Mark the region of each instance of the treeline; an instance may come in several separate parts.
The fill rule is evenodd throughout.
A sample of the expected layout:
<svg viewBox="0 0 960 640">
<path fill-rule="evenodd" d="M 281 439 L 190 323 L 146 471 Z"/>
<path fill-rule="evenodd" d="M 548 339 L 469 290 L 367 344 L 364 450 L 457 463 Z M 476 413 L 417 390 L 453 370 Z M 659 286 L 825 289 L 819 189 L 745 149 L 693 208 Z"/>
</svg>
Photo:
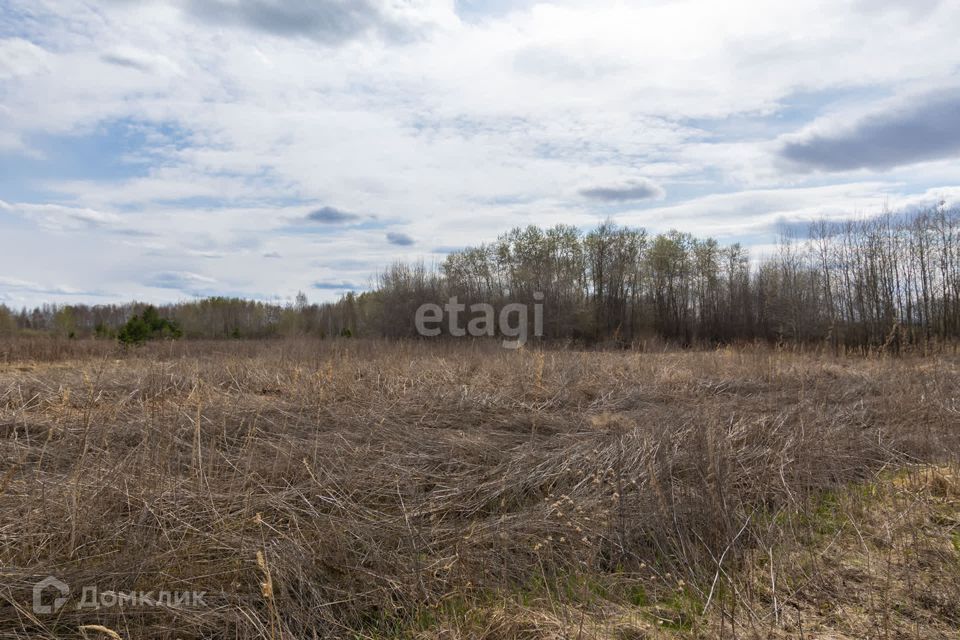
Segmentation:
<svg viewBox="0 0 960 640">
<path fill-rule="evenodd" d="M 119 305 L 64 305 L 46 304 L 36 308 L 14 311 L 0 304 L 0 336 L 18 334 L 50 334 L 66 338 L 94 337 L 108 339 L 117 338 L 133 319 L 147 315 L 175 324 L 177 334 L 187 338 L 264 338 L 278 336 L 315 335 L 352 335 L 357 325 L 358 297 L 350 294 L 333 304 L 310 304 L 301 292 L 293 305 L 274 304 L 237 298 L 217 297 L 165 305 L 151 305 L 135 302 Z"/>
<path fill-rule="evenodd" d="M 838 347 L 880 346 L 899 350 L 903 345 L 953 340 L 960 336 L 960 211 L 940 206 L 930 210 L 896 215 L 888 213 L 864 220 L 813 223 L 802 237 L 783 236 L 775 253 L 753 261 L 745 248 L 674 231 L 657 235 L 607 222 L 584 234 L 570 226 L 516 228 L 494 242 L 452 253 L 439 265 L 396 263 L 379 275 L 372 290 L 325 305 L 310 304 L 302 294 L 289 306 L 220 297 L 159 307 L 160 314 L 176 321 L 186 337 L 261 337 L 285 335 L 416 337 L 415 312 L 422 303 L 444 303 L 453 297 L 466 306 L 484 301 L 498 307 L 513 302 L 543 304 L 544 338 L 629 343 L 655 336 L 684 345 L 753 341 L 823 343 Z M 0 331 L 44 331 L 67 335 L 109 335 L 143 307 L 135 305 L 47 307 L 16 313 L 0 307 Z"/>
<path fill-rule="evenodd" d="M 837 347 L 884 346 L 895 350 L 905 345 L 957 339 L 960 327 L 960 212 L 942 207 L 901 215 L 887 213 L 870 219 L 811 223 L 804 238 L 783 234 L 775 253 L 752 262 L 745 248 L 674 231 L 658 235 L 606 223 L 583 235 L 571 227 L 516 229 L 489 244 L 451 254 L 438 269 L 426 269 L 421 265 L 396 264 L 381 275 L 376 293 L 381 310 L 375 316 L 377 332 L 384 335 L 411 335 L 413 310 L 423 302 L 457 297 L 459 302 L 533 302 L 533 292 L 544 292 L 545 337 L 630 342 L 655 335 L 684 345 L 759 340 L 775 342 L 824 342 Z"/>
</svg>

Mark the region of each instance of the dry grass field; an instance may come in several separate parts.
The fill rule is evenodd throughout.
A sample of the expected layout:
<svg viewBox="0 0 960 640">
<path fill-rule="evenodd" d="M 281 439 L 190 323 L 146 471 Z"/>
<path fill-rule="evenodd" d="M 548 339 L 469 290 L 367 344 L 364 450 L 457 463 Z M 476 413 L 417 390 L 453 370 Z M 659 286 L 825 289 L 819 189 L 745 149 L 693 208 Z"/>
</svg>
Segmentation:
<svg viewBox="0 0 960 640">
<path fill-rule="evenodd" d="M 751 348 L 696 352 L 505 351 L 487 343 L 386 343 L 361 340 L 157 343 L 125 353 L 108 343 L 38 341 L 0 345 L 0 638 L 552 638 L 563 639 L 702 638 L 957 638 L 960 619 L 960 361 L 957 357 L 843 358 Z M 69 584 L 70 594 L 56 612 L 33 611 L 32 586 L 49 575 Z M 199 604 L 162 595 L 204 592 Z M 151 596 L 123 603 L 125 593 Z"/>
</svg>

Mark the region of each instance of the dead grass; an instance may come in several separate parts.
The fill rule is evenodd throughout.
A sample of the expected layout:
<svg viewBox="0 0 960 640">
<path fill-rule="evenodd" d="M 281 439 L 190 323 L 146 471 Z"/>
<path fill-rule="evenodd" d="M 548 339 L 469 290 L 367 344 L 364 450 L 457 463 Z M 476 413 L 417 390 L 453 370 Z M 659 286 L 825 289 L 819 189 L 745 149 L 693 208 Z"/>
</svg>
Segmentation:
<svg viewBox="0 0 960 640">
<path fill-rule="evenodd" d="M 8 345 L 0 374 L 0 620 L 0 637 L 95 637 L 96 624 L 124 637 L 371 638 L 945 637 L 957 626 L 957 477 L 953 466 L 960 448 L 957 358 L 835 359 L 756 348 L 682 353 L 504 351 L 487 344 L 276 341 L 163 344 L 123 354 L 107 344 L 44 348 L 40 358 Z M 205 591 L 203 607 L 143 606 L 76 609 L 84 584 L 113 592 Z M 71 601 L 56 614 L 35 615 L 30 608 L 32 584 L 51 574 L 72 585 Z"/>
</svg>

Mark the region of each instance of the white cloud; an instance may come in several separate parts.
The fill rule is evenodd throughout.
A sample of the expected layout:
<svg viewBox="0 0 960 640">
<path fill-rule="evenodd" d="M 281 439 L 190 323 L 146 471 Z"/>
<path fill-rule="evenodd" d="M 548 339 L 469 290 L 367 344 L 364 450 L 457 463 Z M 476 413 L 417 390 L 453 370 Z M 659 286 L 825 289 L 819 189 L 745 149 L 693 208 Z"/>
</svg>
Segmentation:
<svg viewBox="0 0 960 640">
<path fill-rule="evenodd" d="M 845 219 L 853 217 L 876 215 L 886 210 L 895 211 L 933 207 L 941 201 L 952 207 L 960 204 L 960 187 L 934 187 L 921 193 L 903 193 L 901 185 L 884 182 L 856 182 L 836 185 L 811 187 L 750 190 L 704 196 L 675 205 L 651 208 L 617 216 L 617 222 L 662 231 L 672 228 L 691 231 L 700 235 L 712 235 L 724 237 L 744 236 L 761 233 L 773 234 L 781 222 L 810 222 L 820 219 Z"/>
<path fill-rule="evenodd" d="M 134 155 L 145 169 L 135 176 L 38 175 L 26 185 L 44 194 L 4 208 L 37 224 L 31 244 L 42 247 L 57 232 L 85 229 L 85 238 L 64 249 L 76 264 L 76 276 L 146 300 L 169 294 L 129 278 L 130 265 L 142 260 L 158 273 L 187 273 L 214 280 L 184 285 L 289 295 L 315 281 L 364 283 L 374 268 L 430 248 L 475 244 L 518 224 L 593 224 L 613 208 L 617 220 L 710 233 L 765 228 L 777 218 L 883 205 L 884 199 L 923 194 L 934 184 L 960 184 L 960 171 L 946 159 L 932 165 L 928 179 L 909 166 L 882 173 L 867 169 L 835 181 L 785 170 L 778 162 L 779 135 L 798 131 L 831 109 L 831 94 L 840 92 L 855 114 L 871 110 L 878 96 L 926 91 L 955 82 L 960 56 L 954 43 L 960 4 L 930 1 L 916 11 L 855 1 L 755 2 L 526 2 L 502 11 L 458 16 L 451 0 L 339 3 L 341 21 L 324 22 L 328 0 L 293 13 L 268 0 L 210 5 L 185 2 L 89 3 L 85 0 L 13 0 L 14 14 L 33 16 L 15 29 L 21 36 L 0 40 L 0 153 L 33 153 L 34 136 L 84 136 L 117 119 L 142 124 L 149 150 L 105 149 L 104 154 Z M 355 225 L 315 224 L 309 235 L 290 231 L 305 215 L 325 207 L 362 216 Z M 334 262 L 360 264 L 323 274 L 309 272 L 319 252 Z M 415 244 L 388 241 L 386 227 L 401 229 Z M 792 107 L 798 94 L 813 96 L 805 108 Z M 633 187 L 651 184 L 650 199 Z M 0 255 L 0 272 L 15 263 Z"/>
<path fill-rule="evenodd" d="M 22 292 L 34 294 L 52 295 L 59 296 L 104 296 L 102 292 L 84 290 L 64 285 L 46 285 L 31 281 L 12 277 L 0 276 L 0 287 L 15 292 Z M 10 300 L 15 299 L 14 296 L 10 296 Z"/>
<path fill-rule="evenodd" d="M 122 219 L 117 215 L 88 208 L 82 208 L 50 204 L 10 203 L 0 200 L 0 209 L 22 216 L 35 221 L 42 226 L 51 230 L 61 230 L 89 228 L 118 224 Z"/>
<path fill-rule="evenodd" d="M 50 55 L 42 48 L 23 38 L 0 38 L 0 82 L 23 76 L 28 76 L 36 74 L 48 68 L 47 62 Z"/>
</svg>

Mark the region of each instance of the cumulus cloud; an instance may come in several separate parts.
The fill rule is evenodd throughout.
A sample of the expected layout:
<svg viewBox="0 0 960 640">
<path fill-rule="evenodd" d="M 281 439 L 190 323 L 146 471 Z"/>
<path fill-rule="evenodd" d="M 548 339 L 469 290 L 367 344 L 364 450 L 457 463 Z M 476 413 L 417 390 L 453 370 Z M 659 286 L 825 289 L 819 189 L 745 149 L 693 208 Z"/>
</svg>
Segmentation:
<svg viewBox="0 0 960 640">
<path fill-rule="evenodd" d="M 410 236 L 404 233 L 398 232 L 388 232 L 386 235 L 387 241 L 391 244 L 399 246 L 409 246 L 415 244 L 415 240 Z"/>
<path fill-rule="evenodd" d="M 360 220 L 361 216 L 334 207 L 324 206 L 313 211 L 307 214 L 306 219 L 309 222 L 313 222 L 327 224 L 336 224 L 352 222 Z"/>
<path fill-rule="evenodd" d="M 283 37 L 305 37 L 327 45 L 338 45 L 371 32 L 389 39 L 402 39 L 412 35 L 413 26 L 394 13 L 383 3 L 372 0 L 190 0 L 187 5 L 188 11 L 202 20 L 215 25 L 234 25 Z"/>
<path fill-rule="evenodd" d="M 599 185 L 580 189 L 580 195 L 591 200 L 613 203 L 662 198 L 665 194 L 664 190 L 657 184 L 647 179 L 637 179 L 617 184 Z"/>
<path fill-rule="evenodd" d="M 802 168 L 829 171 L 843 171 L 859 169 L 883 170 L 914 163 L 960 156 L 960 87 L 903 98 L 876 111 L 843 123 L 822 122 L 799 134 L 785 139 L 778 153 L 782 158 Z"/>
</svg>

